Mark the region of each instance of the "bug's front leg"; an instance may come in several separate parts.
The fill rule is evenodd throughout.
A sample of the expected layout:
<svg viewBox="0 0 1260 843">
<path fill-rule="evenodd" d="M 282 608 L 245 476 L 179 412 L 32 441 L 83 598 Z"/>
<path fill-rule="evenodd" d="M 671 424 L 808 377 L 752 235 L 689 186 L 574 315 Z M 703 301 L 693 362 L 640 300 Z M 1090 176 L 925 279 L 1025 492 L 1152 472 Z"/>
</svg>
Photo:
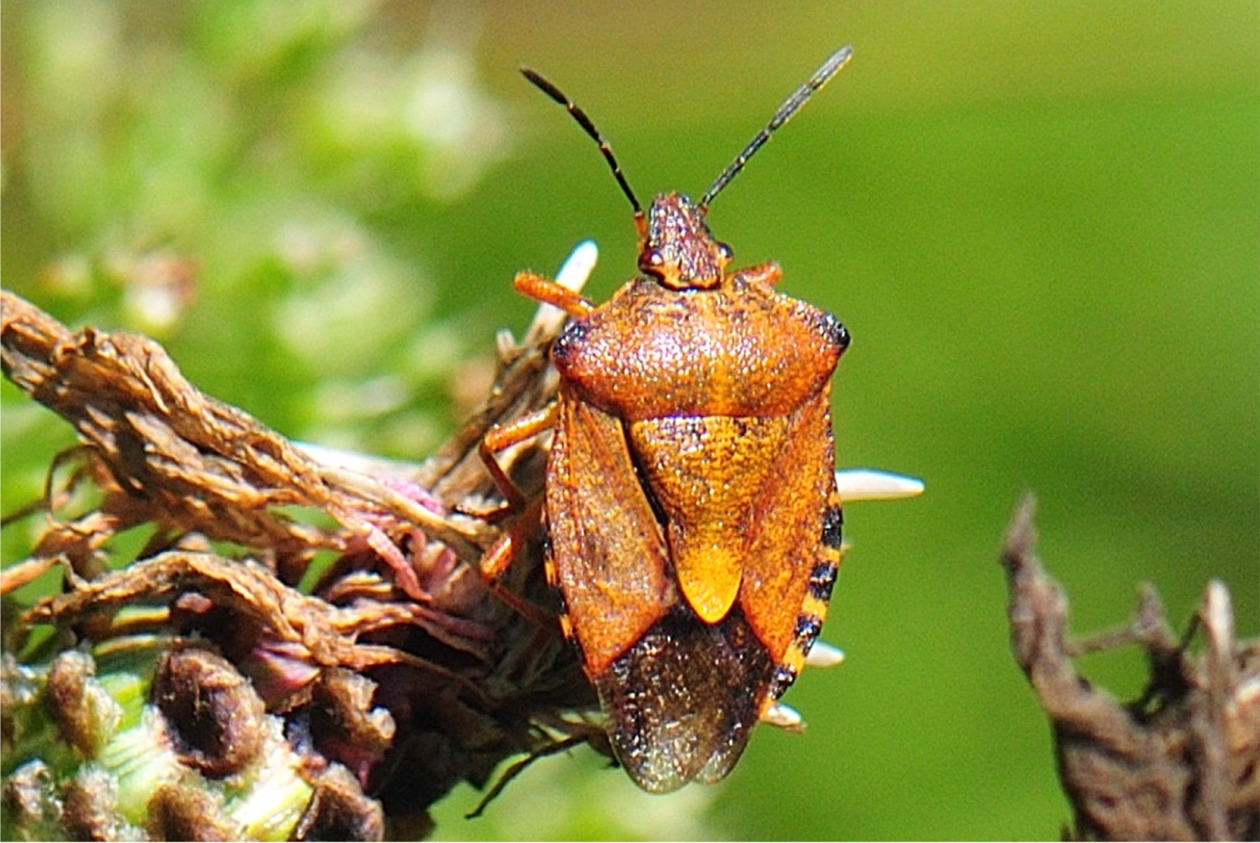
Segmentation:
<svg viewBox="0 0 1260 843">
<path fill-rule="evenodd" d="M 517 291 L 536 300 L 563 310 L 572 318 L 579 319 L 588 315 L 596 308 L 593 303 L 573 290 L 558 282 L 529 271 L 521 271 L 514 277 L 514 286 Z"/>
<path fill-rule="evenodd" d="M 782 278 L 782 270 L 778 263 L 773 261 L 769 261 L 764 263 L 742 269 L 737 273 L 745 282 L 758 283 L 773 286 Z"/>
</svg>

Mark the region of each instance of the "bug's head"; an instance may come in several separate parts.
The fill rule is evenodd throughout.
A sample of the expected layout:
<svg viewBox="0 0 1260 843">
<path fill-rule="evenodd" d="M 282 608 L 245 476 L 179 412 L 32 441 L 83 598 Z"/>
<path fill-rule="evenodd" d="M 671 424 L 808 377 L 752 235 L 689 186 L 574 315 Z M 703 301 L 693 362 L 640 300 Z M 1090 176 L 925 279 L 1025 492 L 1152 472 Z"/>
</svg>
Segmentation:
<svg viewBox="0 0 1260 843">
<path fill-rule="evenodd" d="M 521 68 L 526 79 L 567 110 L 589 137 L 595 141 L 623 192 L 634 210 L 639 237 L 639 269 L 668 288 L 678 290 L 711 289 L 720 285 L 733 256 L 730 247 L 713 239 L 704 219 L 708 206 L 778 129 L 783 125 L 829 80 L 849 61 L 853 48 L 846 46 L 833 53 L 805 84 L 796 90 L 777 110 L 770 121 L 723 171 L 698 203 L 679 193 L 661 194 L 654 199 L 646 214 L 625 177 L 607 141 L 601 136 L 589 116 L 562 92 L 539 74 L 527 68 Z"/>
<path fill-rule="evenodd" d="M 668 193 L 655 197 L 640 228 L 641 238 L 638 265 L 641 271 L 653 277 L 669 289 L 710 289 L 719 285 L 733 256 L 730 247 L 714 239 L 705 221 L 704 209 L 682 194 Z"/>
</svg>

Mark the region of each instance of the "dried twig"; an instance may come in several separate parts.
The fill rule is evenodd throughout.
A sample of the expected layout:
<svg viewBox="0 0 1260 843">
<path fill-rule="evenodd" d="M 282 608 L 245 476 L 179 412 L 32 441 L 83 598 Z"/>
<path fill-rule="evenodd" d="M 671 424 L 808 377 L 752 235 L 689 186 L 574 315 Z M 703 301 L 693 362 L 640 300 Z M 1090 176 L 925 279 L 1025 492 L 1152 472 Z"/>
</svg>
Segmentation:
<svg viewBox="0 0 1260 843">
<path fill-rule="evenodd" d="M 1044 572 L 1034 552 L 1033 501 L 1029 495 L 1017 509 L 1006 536 L 1002 557 L 1008 572 L 1011 600 L 1009 612 L 1014 653 L 1052 723 L 1062 784 L 1075 809 L 1076 834 L 1085 839 L 1250 840 L 1260 838 L 1260 641 L 1236 642 L 1228 590 L 1217 580 L 1208 585 L 1202 606 L 1183 640 L 1178 640 L 1166 623 L 1159 600 L 1151 588 L 1142 589 L 1136 618 L 1122 631 L 1086 645 L 1072 645 L 1066 637 L 1067 605 L 1062 591 Z M 1134 642 L 1144 648 L 1151 666 L 1150 684 L 1140 700 L 1124 705 L 1080 676 L 1071 663 L 1072 654 Z M 1203 631 L 1203 653 L 1196 656 L 1189 650 L 1194 631 Z"/>
<path fill-rule="evenodd" d="M 268 711 L 285 718 L 310 771 L 306 817 L 293 830 L 337 828 L 341 833 L 384 833 L 372 802 L 347 794 L 340 764 L 395 817 L 422 809 L 463 779 L 480 787 L 505 757 L 544 748 L 567 733 L 591 734 L 581 717 L 595 699 L 555 625 L 539 627 L 493 598 L 475 570 L 482 553 L 504 527 L 463 513 L 485 512 L 495 488 L 477 458 L 476 445 L 489 427 L 542 407 L 555 393 L 554 375 L 546 367 L 546 349 L 563 321 L 552 309 L 541 312 L 521 345 L 500 337 L 501 370 L 485 406 L 428 463 L 408 466 L 299 445 L 189 384 L 159 344 L 142 336 L 85 329 L 74 333 L 20 297 L 3 290 L 3 369 L 6 377 L 75 426 L 84 445 L 55 460 L 43 504 L 22 514 L 41 513 L 48 524 L 32 555 L 5 568 L 0 593 L 7 594 L 57 563 L 65 566 L 68 591 L 36 603 L 6 645 L 9 656 L 23 652 L 22 632 L 47 623 L 62 632 L 55 649 L 83 640 L 97 662 L 130 647 L 148 648 L 155 632 L 171 653 L 190 646 L 226 655 L 225 668 L 250 676 Z M 136 834 L 124 807 L 104 796 L 122 785 L 75 774 L 76 801 L 48 792 L 48 777 L 29 764 L 5 781 L 4 805 L 23 827 L 108 836 Z M 205 796 L 186 788 L 145 794 L 151 833 L 188 832 L 189 806 Z M 531 443 L 503 460 L 527 498 L 539 495 L 545 450 Z M 529 600 L 547 600 L 538 546 L 511 569 L 509 586 Z M 28 674 L 5 662 L 5 752 L 14 751 L 13 741 Z M 113 537 L 138 525 L 151 525 L 154 535 L 133 559 L 117 557 Z M 337 557 L 317 575 L 310 591 L 297 588 L 321 555 Z M 238 818 L 215 814 L 235 836 L 254 832 Z M 72 688 L 90 688 L 95 665 L 90 657 Z M 97 742 L 105 753 L 115 739 L 105 718 Z M 335 819 L 310 813 L 316 804 L 339 806 Z M 95 490 L 94 503 L 81 510 L 84 487 Z M 24 659 L 53 656 L 26 648 Z"/>
</svg>

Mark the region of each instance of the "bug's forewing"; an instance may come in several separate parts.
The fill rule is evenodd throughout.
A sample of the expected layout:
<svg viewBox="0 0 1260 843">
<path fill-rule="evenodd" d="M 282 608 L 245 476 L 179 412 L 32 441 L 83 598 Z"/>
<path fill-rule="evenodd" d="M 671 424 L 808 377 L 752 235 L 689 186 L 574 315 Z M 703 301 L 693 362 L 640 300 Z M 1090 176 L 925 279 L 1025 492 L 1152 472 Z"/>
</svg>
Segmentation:
<svg viewBox="0 0 1260 843">
<path fill-rule="evenodd" d="M 761 714 L 794 678 L 821 623 L 838 559 L 838 502 L 834 497 L 833 448 L 827 388 L 790 414 L 787 435 L 770 471 L 762 475 L 750 509 L 742 582 L 736 603 L 718 623 L 706 623 L 680 594 L 670 596 L 666 611 L 601 673 L 592 674 L 608 717 L 611 742 L 621 763 L 640 786 L 652 792 L 668 792 L 691 781 L 716 782 L 728 774 L 740 757 Z"/>
<path fill-rule="evenodd" d="M 546 499 L 552 576 L 564 596 L 569 622 L 583 656 L 588 674 L 593 677 L 606 671 L 610 663 L 638 638 L 664 613 L 675 592 L 667 571 L 667 553 L 664 536 L 636 474 L 619 420 L 579 400 L 562 388 L 557 426 L 549 461 Z"/>
<path fill-rule="evenodd" d="M 796 677 L 823 621 L 839 558 L 839 502 L 835 488 L 829 387 L 825 387 L 791 413 L 788 434 L 772 470 L 764 475 L 752 511 L 741 586 L 735 606 L 717 624 L 704 623 L 682 598 L 596 682 L 611 717 L 610 734 L 620 760 L 637 783 L 649 791 L 664 792 L 694 780 L 712 784 L 726 776 L 738 761 L 760 716 Z"/>
<path fill-rule="evenodd" d="M 749 692 L 770 681 L 775 665 L 738 608 L 716 624 L 704 623 L 679 593 L 663 532 L 631 458 L 622 422 L 580 400 L 562 388 L 556 436 L 550 456 L 547 503 L 551 574 L 565 596 L 568 622 L 609 721 L 610 742 L 619 760 L 638 785 L 651 792 L 670 792 L 693 780 L 715 781 L 726 775 L 738 759 L 759 716 L 759 694 Z"/>
<path fill-rule="evenodd" d="M 796 677 L 824 619 L 840 556 L 840 511 L 834 476 L 834 445 L 830 416 L 830 391 L 828 387 L 800 407 L 793 416 L 788 443 L 753 515 L 757 522 L 748 550 L 738 603 L 756 636 L 762 642 L 780 671 L 770 688 L 757 688 L 763 710 Z"/>
</svg>

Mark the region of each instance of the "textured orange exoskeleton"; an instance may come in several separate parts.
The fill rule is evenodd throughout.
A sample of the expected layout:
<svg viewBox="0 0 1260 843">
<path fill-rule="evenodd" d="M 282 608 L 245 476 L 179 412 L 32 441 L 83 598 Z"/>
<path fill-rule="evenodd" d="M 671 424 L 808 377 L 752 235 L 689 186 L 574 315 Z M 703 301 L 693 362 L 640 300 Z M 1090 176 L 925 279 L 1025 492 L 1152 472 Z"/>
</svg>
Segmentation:
<svg viewBox="0 0 1260 843">
<path fill-rule="evenodd" d="M 644 215 L 608 148 L 585 115 L 541 77 L 526 70 L 526 76 L 569 110 L 598 142 L 637 213 L 640 272 L 602 306 L 532 272 L 517 275 L 519 291 L 568 311 L 571 320 L 550 351 L 561 382 L 554 407 L 489 434 L 482 452 L 501 486 L 507 482 L 492 453 L 554 425 L 545 485 L 548 579 L 563 595 L 565 633 L 578 646 L 586 672 L 598 691 L 614 753 L 636 783 L 650 792 L 668 792 L 692 780 L 715 782 L 728 774 L 746 746 L 752 728 L 794 680 L 822 626 L 840 558 L 841 511 L 834 474 L 829 381 L 850 337 L 835 316 L 773 290 L 781 271 L 773 262 L 732 271 L 732 250 L 713 238 L 704 220 L 708 204 L 779 125 L 849 59 L 848 47 L 831 56 L 721 176 L 699 204 L 676 192 L 657 196 Z M 507 562 L 502 557 L 487 564 L 488 574 Z"/>
</svg>

